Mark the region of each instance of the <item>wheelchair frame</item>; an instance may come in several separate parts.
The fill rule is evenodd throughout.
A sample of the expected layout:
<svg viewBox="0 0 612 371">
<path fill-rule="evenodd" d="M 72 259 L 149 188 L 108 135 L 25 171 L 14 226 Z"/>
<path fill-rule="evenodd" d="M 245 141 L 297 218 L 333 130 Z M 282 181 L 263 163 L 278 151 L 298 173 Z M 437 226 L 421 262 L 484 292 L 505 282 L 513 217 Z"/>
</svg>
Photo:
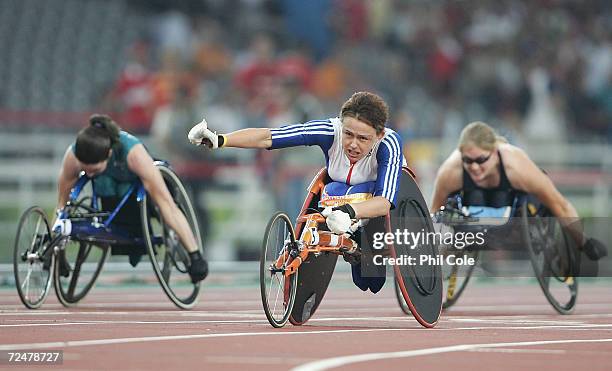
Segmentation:
<svg viewBox="0 0 612 371">
<path fill-rule="evenodd" d="M 266 229 L 260 260 L 260 286 L 264 311 L 272 327 L 283 327 L 288 320 L 295 325 L 302 325 L 314 314 L 324 295 L 335 265 L 335 257 L 330 265 L 321 262 L 322 269 L 332 269 L 328 272 L 322 272 L 316 276 L 322 286 L 315 291 L 315 301 L 305 305 L 309 307 L 306 317 L 294 318 L 294 307 L 297 287 L 303 287 L 304 283 L 300 282 L 299 267 L 309 259 L 315 258 L 322 254 L 331 254 L 338 255 L 350 249 L 352 241 L 336 235 L 333 239 L 330 232 L 317 232 L 318 226 L 326 220 L 318 213 L 308 214 L 314 197 L 319 196 L 325 182 L 326 169 L 322 168 L 313 179 L 308 188 L 308 192 L 294 227 L 285 213 L 276 213 L 270 220 Z M 396 291 L 407 309 L 405 314 L 411 314 L 423 326 L 429 328 L 436 326 L 442 307 L 442 290 L 441 273 L 439 269 L 434 269 L 429 273 L 421 276 L 410 267 L 406 271 L 394 266 Z M 398 209 L 407 209 L 405 203 L 421 208 L 426 207 L 417 185 L 415 190 L 408 187 L 410 193 L 402 200 L 398 194 Z M 283 246 L 270 249 L 267 242 L 274 233 L 277 220 L 282 222 Z M 386 233 L 396 226 L 392 218 L 402 219 L 401 211 L 395 211 L 383 217 L 383 223 Z M 414 182 L 414 173 L 405 166 L 401 171 L 404 177 L 408 177 Z M 398 246 L 388 245 L 391 256 L 398 257 Z M 273 282 L 279 282 L 276 294 L 272 293 Z M 280 315 L 276 316 L 275 311 L 278 306 L 282 306 Z M 437 256 L 437 246 L 432 246 L 432 254 Z M 317 234 L 316 243 L 311 242 L 312 234 Z M 423 222 L 430 226 L 428 213 Z M 429 278 L 429 285 L 423 285 L 423 279 Z M 270 288 L 265 284 L 269 278 Z M 282 303 L 278 303 L 278 298 L 282 298 Z M 273 254 L 268 254 L 269 249 Z"/>
<path fill-rule="evenodd" d="M 578 281 L 573 271 L 575 252 L 566 233 L 556 218 L 552 217 L 546 208 L 529 209 L 529 196 L 523 193 L 518 193 L 514 198 L 510 213 L 511 217 L 506 223 L 498 225 L 466 225 L 459 222 L 455 222 L 448 224 L 443 221 L 441 223 L 454 229 L 458 227 L 463 231 L 481 231 L 486 228 L 489 233 L 499 233 L 505 231 L 514 218 L 520 217 L 520 244 L 526 248 L 536 278 L 547 300 L 556 311 L 561 314 L 569 314 L 574 310 L 577 298 L 578 288 Z M 444 276 L 446 283 L 446 293 L 443 308 L 449 308 L 454 305 L 467 286 L 476 264 L 468 267 L 464 274 L 459 274 L 459 266 L 452 266 L 449 274 Z M 549 257 L 551 250 L 567 254 L 567 265 L 565 274 L 551 268 Z M 448 249 L 446 253 L 478 259 L 479 249 Z M 552 291 L 550 285 L 552 277 L 562 285 L 562 290 Z M 551 239 L 551 233 L 555 234 L 555 228 L 560 228 L 561 237 L 557 240 Z M 560 298 L 559 291 L 565 292 L 565 286 L 568 291 L 569 297 Z M 398 296 L 398 300 L 401 308 L 402 304 Z"/>
<path fill-rule="evenodd" d="M 102 211 L 98 206 L 101 198 L 96 194 L 94 183 L 92 182 L 92 195 L 78 199 L 82 192 L 91 179 L 82 174 L 71 190 L 69 200 L 62 212 L 62 216 L 70 220 L 71 230 L 69 235 L 53 235 L 44 211 L 38 207 L 31 207 L 21 216 L 14 252 L 14 272 L 18 293 L 23 304 L 27 307 L 33 309 L 40 307 L 48 294 L 52 276 L 58 300 L 65 306 L 69 307 L 76 304 L 85 297 L 94 285 L 108 256 L 109 250 L 116 246 L 124 246 L 141 251 L 146 250 L 149 256 L 155 273 L 165 293 L 175 305 L 182 309 L 192 308 L 197 302 L 200 289 L 200 282 L 191 285 L 179 293 L 170 281 L 170 276 L 173 269 L 185 274 L 190 263 L 188 255 L 171 229 L 166 226 L 158 211 L 156 217 L 152 216 L 155 206 L 152 202 L 148 202 L 147 192 L 139 179 L 133 182 L 112 211 Z M 166 162 L 155 160 L 155 165 L 161 173 L 165 183 L 174 198 L 178 192 L 182 198 L 177 205 L 185 215 L 201 251 L 201 237 L 193 208 L 182 183 Z M 142 236 L 131 236 L 128 232 L 113 224 L 114 219 L 134 194 L 139 207 Z M 97 262 L 93 274 L 81 288 L 77 289 L 77 282 L 82 274 L 81 269 L 94 247 L 101 249 L 101 257 Z M 74 266 L 68 273 L 67 281 L 63 279 L 61 265 L 71 241 L 77 243 L 79 248 Z M 24 251 L 19 247 L 29 216 L 38 217 L 36 230 L 29 248 Z M 38 296 L 32 300 L 29 291 L 34 269 L 43 274 L 42 279 L 44 283 Z M 28 268 L 25 279 L 21 279 L 19 267 L 21 263 L 26 263 Z M 154 231 L 153 218 L 158 218 L 162 231 Z M 166 244 L 162 263 L 158 251 Z M 39 228 L 42 221 L 45 227 L 41 236 Z M 85 205 L 85 201 L 89 201 L 89 205 Z"/>
</svg>

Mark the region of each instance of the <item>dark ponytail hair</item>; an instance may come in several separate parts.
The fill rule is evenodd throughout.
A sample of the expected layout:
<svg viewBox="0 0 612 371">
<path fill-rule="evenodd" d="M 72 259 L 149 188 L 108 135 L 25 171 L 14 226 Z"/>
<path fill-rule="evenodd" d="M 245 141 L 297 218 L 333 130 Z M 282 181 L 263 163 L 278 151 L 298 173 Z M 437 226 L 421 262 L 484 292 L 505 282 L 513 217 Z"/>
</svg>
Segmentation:
<svg viewBox="0 0 612 371">
<path fill-rule="evenodd" d="M 97 114 L 93 114 L 89 119 L 89 125 L 81 130 L 78 134 L 75 145 L 75 155 L 79 161 L 85 164 L 93 164 L 101 162 L 109 158 L 111 148 L 119 151 L 120 143 L 119 138 L 120 128 L 109 115 Z"/>
</svg>

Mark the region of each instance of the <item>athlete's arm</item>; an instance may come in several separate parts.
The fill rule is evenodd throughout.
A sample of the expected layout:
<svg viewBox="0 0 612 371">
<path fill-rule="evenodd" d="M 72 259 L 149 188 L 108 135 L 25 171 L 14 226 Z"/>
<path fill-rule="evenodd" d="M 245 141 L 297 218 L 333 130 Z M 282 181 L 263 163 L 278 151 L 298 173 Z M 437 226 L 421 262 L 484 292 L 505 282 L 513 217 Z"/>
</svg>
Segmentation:
<svg viewBox="0 0 612 371">
<path fill-rule="evenodd" d="M 376 196 L 372 198 L 363 202 L 352 204 L 351 205 L 355 212 L 357 219 L 366 218 L 372 218 L 380 216 L 384 216 L 388 214 L 391 204 L 387 199 L 381 196 Z"/>
<path fill-rule="evenodd" d="M 230 133 L 225 135 L 225 140 L 224 147 L 247 148 L 254 148 L 267 149 L 272 146 L 272 136 L 269 128 L 247 128 Z"/>
<path fill-rule="evenodd" d="M 66 151 L 63 160 L 58 179 L 58 194 L 57 209 L 63 208 L 69 200 L 70 192 L 72 188 L 78 179 L 81 170 L 78 162 L 70 146 Z"/>
<path fill-rule="evenodd" d="M 557 218 L 578 218 L 577 212 L 572 204 L 560 193 L 551 180 L 527 155 L 524 151 L 518 148 L 514 147 L 507 152 L 509 156 L 504 152 L 504 157 L 508 179 L 515 188 L 522 190 L 537 197 Z"/>
<path fill-rule="evenodd" d="M 448 195 L 462 188 L 462 169 L 461 156 L 459 151 L 455 150 L 444 162 L 440 167 L 437 173 L 434 185 L 433 197 L 430 209 L 431 213 L 438 211 L 440 207 L 445 205 Z"/>
<path fill-rule="evenodd" d="M 363 218 L 369 218 L 386 215 L 394 204 L 399 188 L 400 179 L 404 162 L 402 151 L 402 143 L 401 139 L 397 133 L 393 132 L 390 134 L 386 134 L 382 139 L 376 153 L 376 158 L 378 166 L 377 172 L 377 176 L 373 198 L 362 203 L 356 204 L 354 206 L 357 216 Z"/>
<path fill-rule="evenodd" d="M 156 168 L 152 159 L 142 144 L 136 144 L 129 152 L 127 158 L 128 168 L 135 173 L 139 177 L 148 193 L 160 209 L 164 221 L 178 234 L 181 241 L 190 253 L 199 249 L 194 236 L 185 217 L 175 203 L 163 180 L 160 171 Z"/>
<path fill-rule="evenodd" d="M 586 237 L 583 232 L 583 227 L 579 220 L 578 213 L 572 204 L 561 194 L 547 175 L 539 168 L 535 164 L 522 149 L 514 147 L 507 150 L 508 154 L 504 153 L 504 157 L 506 166 L 506 172 L 509 180 L 513 186 L 537 197 L 566 228 L 578 245 L 582 247 L 586 241 Z"/>
</svg>

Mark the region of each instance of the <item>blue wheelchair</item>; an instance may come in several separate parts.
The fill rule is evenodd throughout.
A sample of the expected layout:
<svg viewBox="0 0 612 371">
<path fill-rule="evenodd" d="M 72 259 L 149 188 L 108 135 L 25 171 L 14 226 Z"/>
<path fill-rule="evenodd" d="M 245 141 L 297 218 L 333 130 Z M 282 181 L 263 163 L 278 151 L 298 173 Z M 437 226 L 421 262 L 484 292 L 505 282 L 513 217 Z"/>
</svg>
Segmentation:
<svg viewBox="0 0 612 371">
<path fill-rule="evenodd" d="M 547 300 L 559 314 L 570 314 L 575 308 L 578 291 L 577 266 L 578 252 L 574 241 L 558 220 L 532 196 L 517 192 L 511 206 L 496 209 L 476 206 L 462 206 L 459 194 L 451 195 L 446 205 L 441 207 L 432 217 L 439 228 L 455 233 L 460 232 L 486 232 L 487 242 L 482 246 L 469 245 L 459 248 L 453 246 L 441 245 L 439 249 L 443 256 L 454 255 L 455 260 L 473 259 L 476 264 L 466 265 L 443 265 L 443 277 L 446 291 L 443 304 L 444 309 L 449 308 L 457 302 L 471 278 L 482 254 L 494 251 L 499 251 L 530 260 L 534 275 Z M 406 311 L 406 307 L 396 288 L 396 296 L 402 310 Z"/>
<path fill-rule="evenodd" d="M 163 290 L 172 302 L 181 309 L 189 309 L 196 305 L 200 290 L 200 282 L 193 284 L 188 274 L 190 263 L 189 255 L 175 232 L 166 225 L 158 207 L 148 195 L 140 180 L 135 181 L 123 196 L 112 200 L 96 195 L 94 183 L 83 172 L 71 191 L 69 200 L 62 212 L 69 222 L 71 231 L 64 235 L 51 231 L 45 212 L 40 207 L 34 206 L 25 211 L 20 219 L 15 243 L 13 260 L 15 281 L 20 299 L 25 306 L 31 309 L 39 308 L 44 302 L 53 282 L 57 298 L 66 307 L 74 306 L 88 294 L 94 285 L 109 255 L 130 255 L 130 263 L 135 266 L 142 255 L 148 254 L 157 278 Z M 167 162 L 155 161 L 155 166 L 160 172 L 176 204 L 186 218 L 202 252 L 201 237 L 195 213 L 185 188 Z"/>
</svg>

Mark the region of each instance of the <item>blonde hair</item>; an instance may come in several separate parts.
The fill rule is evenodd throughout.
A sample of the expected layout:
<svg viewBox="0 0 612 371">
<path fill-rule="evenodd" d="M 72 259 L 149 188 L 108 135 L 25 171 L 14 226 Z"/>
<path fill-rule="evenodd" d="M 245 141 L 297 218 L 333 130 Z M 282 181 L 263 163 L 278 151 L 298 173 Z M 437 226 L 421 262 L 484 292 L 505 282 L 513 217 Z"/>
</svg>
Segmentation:
<svg viewBox="0 0 612 371">
<path fill-rule="evenodd" d="M 483 122 L 478 121 L 468 124 L 462 131 L 459 139 L 458 150 L 463 151 L 466 147 L 475 146 L 488 151 L 493 151 L 498 143 L 508 143 L 506 138 L 497 134 L 494 129 L 485 123 Z"/>
</svg>

